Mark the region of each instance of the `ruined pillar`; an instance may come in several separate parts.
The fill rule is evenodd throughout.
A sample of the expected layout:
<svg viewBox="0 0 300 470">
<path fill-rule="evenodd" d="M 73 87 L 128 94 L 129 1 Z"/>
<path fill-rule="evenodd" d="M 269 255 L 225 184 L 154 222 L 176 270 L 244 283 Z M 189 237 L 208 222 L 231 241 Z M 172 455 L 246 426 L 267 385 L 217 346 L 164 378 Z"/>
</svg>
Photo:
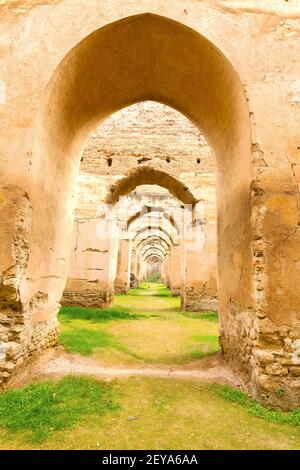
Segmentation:
<svg viewBox="0 0 300 470">
<path fill-rule="evenodd" d="M 205 226 L 201 225 L 193 226 L 187 231 L 186 240 L 186 282 L 183 291 L 183 309 L 189 311 L 196 311 L 207 310 L 218 311 L 217 287 L 216 244 L 215 224 L 206 224 Z"/>
<path fill-rule="evenodd" d="M 279 406 L 286 409 L 300 405 L 300 317 L 299 275 L 300 241 L 299 192 L 300 174 L 297 165 L 266 165 L 263 155 L 258 146 L 252 146 L 253 158 L 256 167 L 256 178 L 252 185 L 253 257 L 254 261 L 253 280 L 256 302 L 255 315 L 252 322 L 244 322 L 240 319 L 239 331 L 249 337 L 247 354 L 252 354 L 250 391 L 256 397 L 269 406 Z"/>
<path fill-rule="evenodd" d="M 130 287 L 131 260 L 132 256 L 132 240 L 127 238 L 121 238 L 119 242 L 118 257 L 117 269 L 115 281 L 114 283 L 115 293 L 126 294 Z"/>
<path fill-rule="evenodd" d="M 182 258 L 182 249 L 180 244 L 178 244 L 173 246 L 170 252 L 169 278 L 169 287 L 172 293 L 172 295 L 176 296 L 181 294 L 182 282 L 181 262 Z"/>
<path fill-rule="evenodd" d="M 171 286 L 171 274 L 170 276 L 171 268 L 171 258 L 172 246 L 166 256 L 165 263 L 165 281 L 166 285 L 170 290 Z"/>
<path fill-rule="evenodd" d="M 97 307 L 102 308 L 111 305 L 114 290 L 113 285 L 116 269 L 118 240 L 117 233 L 117 229 L 114 221 L 95 218 L 75 221 L 74 230 L 74 245 L 72 256 L 69 275 L 62 299 L 61 303 L 64 305 L 75 305 L 89 307 Z"/>
<path fill-rule="evenodd" d="M 131 273 L 133 273 L 136 278 L 137 276 L 137 252 L 136 248 L 132 248 L 131 265 Z"/>
<path fill-rule="evenodd" d="M 142 282 L 142 262 L 141 257 L 139 253 L 137 253 L 136 271 L 137 274 L 136 275 L 138 283 Z"/>
<path fill-rule="evenodd" d="M 161 279 L 164 284 L 167 285 L 167 259 L 168 253 L 167 253 L 161 265 Z"/>
</svg>

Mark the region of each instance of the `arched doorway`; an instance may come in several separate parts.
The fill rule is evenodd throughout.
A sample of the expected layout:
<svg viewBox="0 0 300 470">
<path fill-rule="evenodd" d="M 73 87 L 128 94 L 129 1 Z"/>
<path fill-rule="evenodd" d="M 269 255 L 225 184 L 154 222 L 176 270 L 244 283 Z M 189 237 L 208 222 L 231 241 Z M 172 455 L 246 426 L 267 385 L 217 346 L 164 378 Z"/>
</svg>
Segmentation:
<svg viewBox="0 0 300 470">
<path fill-rule="evenodd" d="M 251 176 L 250 153 L 250 125 L 248 107 L 242 85 L 236 72 L 224 55 L 211 43 L 198 33 L 172 20 L 151 14 L 144 14 L 127 18 L 102 28 L 90 35 L 69 52 L 57 69 L 48 87 L 44 106 L 37 126 L 32 164 L 33 190 L 30 196 L 34 206 L 31 248 L 27 277 L 22 286 L 24 302 L 38 295 L 44 300 L 37 310 L 32 303 L 32 325 L 45 323 L 45 333 L 55 327 L 55 316 L 67 273 L 66 254 L 70 245 L 74 191 L 82 146 L 95 126 L 115 111 L 138 101 L 153 100 L 167 104 L 181 112 L 202 129 L 214 150 L 218 176 L 217 192 L 218 204 L 218 241 L 219 295 L 222 343 L 228 359 L 237 365 L 242 372 L 250 378 L 252 351 L 251 340 L 248 336 L 253 323 L 251 229 L 249 200 Z M 246 332 L 248 355 L 244 359 L 245 337 L 241 335 L 241 324 L 250 326 Z"/>
</svg>

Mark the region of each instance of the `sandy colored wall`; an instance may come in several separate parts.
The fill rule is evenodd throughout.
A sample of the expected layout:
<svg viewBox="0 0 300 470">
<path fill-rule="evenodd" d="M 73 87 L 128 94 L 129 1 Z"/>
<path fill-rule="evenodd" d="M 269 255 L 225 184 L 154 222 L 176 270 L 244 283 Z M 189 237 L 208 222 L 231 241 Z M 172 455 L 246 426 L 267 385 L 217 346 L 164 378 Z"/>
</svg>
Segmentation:
<svg viewBox="0 0 300 470">
<path fill-rule="evenodd" d="M 185 246 L 186 252 L 186 277 L 183 295 L 183 305 L 185 310 L 192 311 L 211 310 L 218 311 L 217 280 L 216 250 L 215 235 L 215 225 L 206 220 L 204 224 L 188 229 L 186 233 L 186 242 Z"/>
<path fill-rule="evenodd" d="M 61 303 L 67 305 L 106 307 L 111 304 L 113 295 L 113 285 L 116 269 L 117 260 L 118 238 L 115 234 L 117 233 L 111 225 L 110 221 L 106 221 L 97 218 L 93 219 L 76 220 L 74 226 L 73 244 L 74 248 L 71 259 L 69 275 Z"/>
<path fill-rule="evenodd" d="M 118 259 L 118 263 L 116 271 L 116 276 L 114 282 L 114 289 L 116 293 L 120 293 L 125 294 L 127 293 L 130 287 L 131 260 L 132 250 L 132 241 L 124 238 L 119 241 Z"/>
</svg>

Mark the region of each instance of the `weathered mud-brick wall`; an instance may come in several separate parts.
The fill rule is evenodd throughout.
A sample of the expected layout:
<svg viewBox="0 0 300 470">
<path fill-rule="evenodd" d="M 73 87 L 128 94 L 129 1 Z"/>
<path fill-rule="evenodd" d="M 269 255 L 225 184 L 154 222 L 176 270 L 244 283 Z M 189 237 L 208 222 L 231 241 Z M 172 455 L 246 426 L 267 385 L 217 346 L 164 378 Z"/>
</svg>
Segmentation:
<svg viewBox="0 0 300 470">
<path fill-rule="evenodd" d="M 252 362 L 256 365 L 252 373 L 254 379 L 252 385 L 252 393 L 261 398 L 269 405 L 276 405 L 287 408 L 298 405 L 300 397 L 300 321 L 298 317 L 300 309 L 299 289 L 295 274 L 300 258 L 299 176 L 295 170 L 295 165 L 286 165 L 283 161 L 279 168 L 267 165 L 263 153 L 257 144 L 252 147 L 253 160 L 256 172 L 256 178 L 253 182 L 252 191 L 252 199 L 254 240 L 253 244 L 254 266 L 253 278 L 256 295 L 256 313 L 250 333 L 254 345 Z M 285 270 L 285 264 L 288 258 L 292 263 L 288 270 Z M 276 305 L 276 310 L 272 310 L 272 305 Z"/>
<path fill-rule="evenodd" d="M 102 308 L 110 305 L 113 297 L 113 283 L 117 260 L 117 232 L 114 225 L 111 221 L 98 218 L 90 219 L 76 220 L 74 227 L 74 248 L 71 261 L 71 268 L 61 303 L 67 305 L 92 306 Z"/>
<path fill-rule="evenodd" d="M 12 247 L 5 247 L 5 239 L 0 240 L 0 246 L 5 249 L 1 253 L 1 267 L 8 266 L 2 273 L 0 280 L 0 385 L 4 384 L 6 380 L 13 372 L 32 352 L 36 352 L 55 344 L 58 333 L 56 316 L 52 319 L 32 322 L 32 314 L 37 308 L 42 307 L 43 303 L 47 298 L 46 294 L 39 292 L 27 303 L 23 304 L 21 300 L 21 288 L 20 283 L 28 265 L 29 251 L 29 239 L 32 217 L 32 209 L 27 193 L 23 194 L 20 189 L 7 186 L 6 190 L 1 192 L 0 217 L 6 227 L 7 232 L 13 229 L 14 239 Z M 13 204 L 14 218 L 7 216 Z M 12 204 L 7 197 L 13 193 Z"/>
<path fill-rule="evenodd" d="M 127 293 L 130 287 L 131 260 L 132 250 L 132 240 L 124 238 L 125 234 L 119 240 L 118 260 L 117 264 L 116 275 L 114 283 L 114 287 L 115 293 L 123 294 Z"/>
<path fill-rule="evenodd" d="M 191 226 L 186 229 L 185 234 L 186 265 L 185 280 L 182 293 L 183 299 L 182 303 L 185 310 L 190 311 L 210 310 L 214 311 L 218 311 L 217 280 L 217 266 L 216 243 L 216 224 L 213 216 L 214 210 L 207 207 L 205 213 L 205 217 L 197 221 Z"/>
<path fill-rule="evenodd" d="M 296 273 L 300 257 L 299 178 L 293 164 L 287 165 L 283 161 L 279 167 L 273 167 L 267 164 L 265 156 L 257 143 L 251 147 L 255 172 L 252 185 L 253 267 L 253 281 L 256 303 L 254 308 L 241 313 L 239 306 L 232 304 L 230 310 L 230 317 L 221 319 L 221 328 L 222 346 L 230 364 L 236 364 L 247 380 L 248 387 L 252 394 L 268 406 L 276 406 L 286 409 L 298 406 L 300 398 L 300 321 L 298 317 L 300 309 L 299 291 Z M 231 330 L 227 331 L 227 324 L 231 324 Z"/>
<path fill-rule="evenodd" d="M 172 247 L 170 254 L 170 261 L 169 268 L 168 285 L 172 293 L 172 295 L 177 296 L 181 294 L 183 282 L 182 275 L 182 248 L 181 244 L 177 244 Z"/>
</svg>

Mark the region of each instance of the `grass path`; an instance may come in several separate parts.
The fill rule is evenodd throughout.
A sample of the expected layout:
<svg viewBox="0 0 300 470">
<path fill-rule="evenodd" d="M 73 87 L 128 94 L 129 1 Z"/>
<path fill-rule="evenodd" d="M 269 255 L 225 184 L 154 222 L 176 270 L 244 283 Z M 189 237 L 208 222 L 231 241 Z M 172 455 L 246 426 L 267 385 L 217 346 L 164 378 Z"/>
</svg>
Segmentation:
<svg viewBox="0 0 300 470">
<path fill-rule="evenodd" d="M 215 312 L 195 313 L 190 314 L 180 311 L 180 297 L 172 297 L 169 290 L 162 284 L 144 283 L 139 288 L 132 290 L 129 294 L 116 296 L 113 309 L 103 310 L 68 307 L 62 308 L 59 317 L 61 325 L 61 342 L 68 352 L 83 354 L 100 361 L 102 365 L 113 366 L 122 364 L 123 366 L 162 365 L 172 366 L 190 364 L 208 355 L 215 353 L 219 350 L 218 339 L 218 320 Z"/>
<path fill-rule="evenodd" d="M 237 400 L 232 401 L 222 395 L 224 390 L 221 386 L 207 385 L 195 382 L 154 378 L 135 378 L 119 379 L 105 383 L 105 390 L 101 381 L 68 378 L 66 382 L 45 382 L 20 389 L 19 397 L 10 397 L 8 391 L 5 397 L 6 413 L 2 413 L 0 404 L 0 449 L 6 449 L 250 449 L 300 449 L 300 427 L 273 422 L 270 417 L 261 418 L 256 416 L 252 406 L 242 404 Z M 7 420 L 7 416 L 12 416 L 13 422 Z"/>
<path fill-rule="evenodd" d="M 0 449 L 288 449 L 300 449 L 300 410 L 284 413 L 263 408 L 239 389 L 218 382 L 227 381 L 218 350 L 218 327 L 216 314 L 209 312 L 188 314 L 180 311 L 178 298 L 173 298 L 163 285 L 144 284 L 126 296 L 117 296 L 114 307 L 108 310 L 63 308 L 59 316 L 62 331 L 60 340 L 67 352 L 61 346 L 40 358 L 23 380 L 27 385 L 22 385 L 21 373 L 18 386 L 0 395 Z M 72 371 L 86 376 L 67 375 Z M 207 383 L 209 373 L 214 383 Z"/>
</svg>

